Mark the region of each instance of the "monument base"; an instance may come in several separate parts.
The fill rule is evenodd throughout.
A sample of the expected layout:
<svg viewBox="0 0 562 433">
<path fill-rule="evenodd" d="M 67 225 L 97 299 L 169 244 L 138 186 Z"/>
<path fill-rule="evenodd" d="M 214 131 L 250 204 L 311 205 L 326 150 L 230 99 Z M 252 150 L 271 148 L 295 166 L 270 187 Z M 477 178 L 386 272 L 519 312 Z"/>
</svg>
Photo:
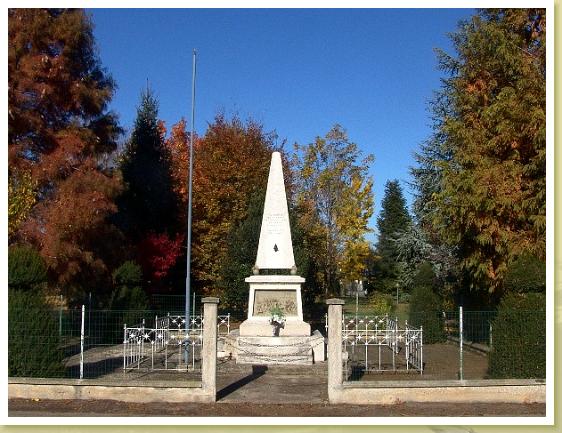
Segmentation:
<svg viewBox="0 0 562 433">
<path fill-rule="evenodd" d="M 273 337 L 273 327 L 270 323 L 270 319 L 266 317 L 254 317 L 241 323 L 239 329 L 239 335 L 246 337 Z M 297 318 L 288 317 L 286 320 L 283 327 L 279 329 L 278 337 L 303 337 L 311 335 L 311 328 L 309 324 Z"/>
<path fill-rule="evenodd" d="M 235 359 L 237 364 L 257 364 L 261 365 L 268 364 L 310 364 L 325 361 L 325 343 L 324 338 L 320 332 L 316 330 L 312 335 L 306 336 L 244 336 L 240 335 L 239 330 L 234 330 L 225 338 L 224 349 L 231 357 Z"/>
</svg>

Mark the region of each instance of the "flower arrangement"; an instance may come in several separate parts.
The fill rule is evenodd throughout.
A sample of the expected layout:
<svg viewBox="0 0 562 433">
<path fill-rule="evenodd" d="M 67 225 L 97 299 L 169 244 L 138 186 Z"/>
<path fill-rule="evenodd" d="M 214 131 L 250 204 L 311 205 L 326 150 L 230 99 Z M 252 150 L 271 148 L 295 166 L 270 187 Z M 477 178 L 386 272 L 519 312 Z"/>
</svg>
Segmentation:
<svg viewBox="0 0 562 433">
<path fill-rule="evenodd" d="M 273 336 L 278 336 L 279 334 L 280 328 L 283 328 L 285 323 L 285 319 L 283 310 L 277 304 L 269 310 L 271 315 L 270 322 L 273 327 Z"/>
</svg>

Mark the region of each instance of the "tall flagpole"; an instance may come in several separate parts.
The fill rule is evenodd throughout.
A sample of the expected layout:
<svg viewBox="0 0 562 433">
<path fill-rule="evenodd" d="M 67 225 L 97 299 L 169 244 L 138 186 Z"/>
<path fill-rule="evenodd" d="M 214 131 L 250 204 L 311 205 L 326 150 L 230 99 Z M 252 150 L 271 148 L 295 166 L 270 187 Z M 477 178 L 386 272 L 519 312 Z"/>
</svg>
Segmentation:
<svg viewBox="0 0 562 433">
<path fill-rule="evenodd" d="M 191 122 L 191 127 L 189 153 L 188 195 L 188 206 L 187 229 L 187 253 L 186 276 L 185 316 L 186 343 L 185 346 L 185 361 L 187 367 L 189 352 L 189 345 L 187 339 L 189 337 L 190 319 L 191 277 L 191 242 L 192 220 L 192 183 L 193 161 L 193 147 L 194 133 L 195 111 L 195 90 L 196 68 L 196 51 L 194 48 L 193 53 L 192 76 L 192 99 Z"/>
</svg>

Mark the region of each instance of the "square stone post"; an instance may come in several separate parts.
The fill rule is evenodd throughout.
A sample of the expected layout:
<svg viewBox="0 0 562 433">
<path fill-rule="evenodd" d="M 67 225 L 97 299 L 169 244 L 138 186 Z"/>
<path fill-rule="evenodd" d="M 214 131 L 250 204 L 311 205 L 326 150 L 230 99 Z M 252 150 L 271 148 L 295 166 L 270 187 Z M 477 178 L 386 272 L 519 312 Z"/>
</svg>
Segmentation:
<svg viewBox="0 0 562 433">
<path fill-rule="evenodd" d="M 217 319 L 219 299 L 214 297 L 207 297 L 202 299 L 203 307 L 204 305 L 203 325 L 203 329 L 202 364 L 202 390 L 212 396 L 214 401 L 216 401 L 216 375 L 217 353 Z"/>
<path fill-rule="evenodd" d="M 331 401 L 330 396 L 341 389 L 343 383 L 342 360 L 342 321 L 344 300 L 335 298 L 326 300 L 328 307 L 328 393 Z"/>
</svg>

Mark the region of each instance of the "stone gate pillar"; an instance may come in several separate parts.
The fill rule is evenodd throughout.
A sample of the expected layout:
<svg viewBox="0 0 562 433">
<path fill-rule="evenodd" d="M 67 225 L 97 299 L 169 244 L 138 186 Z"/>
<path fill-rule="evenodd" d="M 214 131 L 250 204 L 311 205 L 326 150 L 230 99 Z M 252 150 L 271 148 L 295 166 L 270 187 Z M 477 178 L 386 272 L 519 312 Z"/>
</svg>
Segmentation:
<svg viewBox="0 0 562 433">
<path fill-rule="evenodd" d="M 219 299 L 214 297 L 206 297 L 201 300 L 204 306 L 203 325 L 202 363 L 202 390 L 212 396 L 214 401 L 216 401 L 216 376 L 217 354 L 217 319 Z"/>
<path fill-rule="evenodd" d="M 344 300 L 335 298 L 326 300 L 328 307 L 328 393 L 331 401 L 330 396 L 341 390 L 343 382 L 342 360 L 342 321 Z"/>
</svg>

